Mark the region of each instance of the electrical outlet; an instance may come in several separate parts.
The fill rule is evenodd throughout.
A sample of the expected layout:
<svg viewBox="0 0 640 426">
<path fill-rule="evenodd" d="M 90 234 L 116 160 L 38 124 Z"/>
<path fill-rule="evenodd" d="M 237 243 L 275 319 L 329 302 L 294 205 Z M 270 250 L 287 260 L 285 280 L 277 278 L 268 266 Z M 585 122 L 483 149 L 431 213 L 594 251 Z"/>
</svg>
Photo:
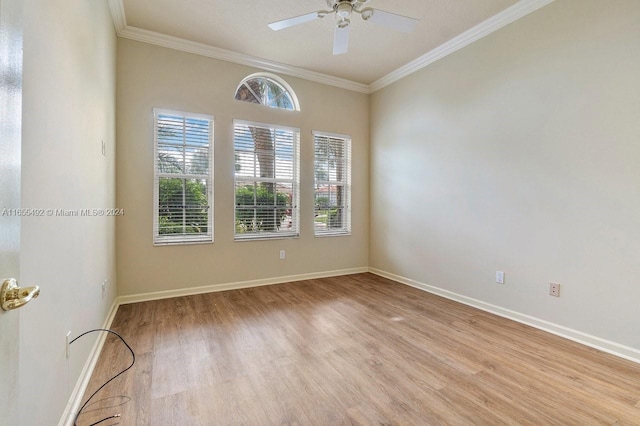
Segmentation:
<svg viewBox="0 0 640 426">
<path fill-rule="evenodd" d="M 105 279 L 102 283 L 102 298 L 103 300 L 105 295 L 107 284 L 107 280 Z"/>
<path fill-rule="evenodd" d="M 496 283 L 504 284 L 505 273 L 502 271 L 496 271 Z"/>
<path fill-rule="evenodd" d="M 66 357 L 68 360 L 70 357 L 70 342 L 71 330 L 69 330 L 66 334 L 65 339 L 65 343 L 66 347 L 65 351 Z"/>
<path fill-rule="evenodd" d="M 550 282 L 550 286 L 549 293 L 551 296 L 558 297 L 560 296 L 560 284 L 558 283 Z"/>
<path fill-rule="evenodd" d="M 282 260 L 284 260 L 286 256 L 285 250 L 280 250 L 279 257 Z"/>
</svg>

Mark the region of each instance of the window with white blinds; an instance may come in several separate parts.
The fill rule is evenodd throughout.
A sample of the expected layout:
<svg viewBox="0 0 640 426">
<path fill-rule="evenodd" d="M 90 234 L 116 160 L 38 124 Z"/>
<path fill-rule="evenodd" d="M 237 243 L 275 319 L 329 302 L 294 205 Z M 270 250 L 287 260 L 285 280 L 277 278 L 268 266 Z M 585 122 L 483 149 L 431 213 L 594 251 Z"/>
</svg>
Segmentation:
<svg viewBox="0 0 640 426">
<path fill-rule="evenodd" d="M 234 124 L 235 198 L 235 240 L 299 237 L 299 129 L 235 120 Z"/>
<path fill-rule="evenodd" d="M 314 190 L 315 209 L 314 230 L 316 236 L 337 235 L 349 235 L 351 231 L 351 140 L 349 136 L 314 131 L 315 181 Z"/>
<path fill-rule="evenodd" d="M 154 199 L 154 245 L 205 242 L 213 242 L 213 211 L 212 207 L 213 179 L 212 162 L 213 116 L 166 110 L 155 108 L 154 113 L 155 157 Z"/>
</svg>

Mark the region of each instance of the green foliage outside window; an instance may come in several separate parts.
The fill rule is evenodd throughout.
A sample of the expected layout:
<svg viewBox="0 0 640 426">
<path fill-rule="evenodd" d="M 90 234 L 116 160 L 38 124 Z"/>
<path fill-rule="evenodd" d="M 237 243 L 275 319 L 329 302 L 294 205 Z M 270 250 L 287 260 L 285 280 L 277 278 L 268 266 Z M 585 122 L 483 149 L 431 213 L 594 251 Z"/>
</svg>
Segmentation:
<svg viewBox="0 0 640 426">
<path fill-rule="evenodd" d="M 273 185 L 269 184 L 264 184 L 255 186 L 249 185 L 236 188 L 236 233 L 255 232 L 270 232 L 277 231 L 280 227 L 282 222 L 290 211 L 289 200 L 289 195 L 282 192 L 276 192 L 274 197 Z"/>
<path fill-rule="evenodd" d="M 159 184 L 159 233 L 164 235 L 169 234 L 195 234 L 207 232 L 208 212 L 207 188 L 204 181 L 195 179 L 161 178 Z"/>
</svg>

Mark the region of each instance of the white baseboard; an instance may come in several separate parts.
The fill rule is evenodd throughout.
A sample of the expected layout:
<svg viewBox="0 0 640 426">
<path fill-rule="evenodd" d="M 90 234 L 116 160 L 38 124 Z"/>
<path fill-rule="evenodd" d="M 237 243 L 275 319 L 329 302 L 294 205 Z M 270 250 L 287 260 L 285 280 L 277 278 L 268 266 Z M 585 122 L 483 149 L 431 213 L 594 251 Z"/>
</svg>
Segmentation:
<svg viewBox="0 0 640 426">
<path fill-rule="evenodd" d="M 630 361 L 640 363 L 640 350 L 591 335 L 544 320 L 501 307 L 420 282 L 375 268 L 369 268 L 369 272 L 394 281 L 452 300 L 462 303 L 499 316 L 507 318 L 585 345 Z"/>
<path fill-rule="evenodd" d="M 126 304 L 177 297 L 207 293 L 254 287 L 306 280 L 361 273 L 365 273 L 369 271 L 368 267 L 355 268 L 311 273 L 277 277 L 262 279 L 237 282 L 195 287 L 164 291 L 145 293 L 123 296 L 118 297 L 118 304 Z"/>
<path fill-rule="evenodd" d="M 90 352 L 65 409 L 57 426 L 73 426 L 76 414 L 79 409 L 85 392 L 107 337 L 107 333 L 100 333 Z M 113 303 L 102 327 L 106 329 L 110 329 L 119 305 L 117 297 Z"/>
</svg>

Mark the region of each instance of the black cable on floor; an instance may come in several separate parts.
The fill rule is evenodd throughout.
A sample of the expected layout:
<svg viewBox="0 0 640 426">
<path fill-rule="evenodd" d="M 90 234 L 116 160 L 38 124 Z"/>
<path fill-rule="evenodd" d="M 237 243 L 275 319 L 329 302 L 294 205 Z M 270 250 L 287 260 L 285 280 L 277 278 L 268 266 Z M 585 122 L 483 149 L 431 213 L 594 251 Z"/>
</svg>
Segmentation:
<svg viewBox="0 0 640 426">
<path fill-rule="evenodd" d="M 127 342 L 117 333 L 111 330 L 99 328 L 100 329 L 96 329 L 90 330 L 81 334 L 69 342 L 69 346 L 73 343 L 78 339 L 90 333 L 97 332 L 107 332 L 113 334 L 119 338 L 124 344 L 130 352 L 132 357 L 131 364 L 123 370 L 118 373 L 103 384 L 90 396 L 78 411 L 74 419 L 74 426 L 77 426 L 77 422 L 78 418 L 84 409 L 94 396 L 108 384 L 127 371 L 135 364 L 135 354 L 133 350 Z M 109 416 L 97 422 L 93 423 L 88 426 L 93 426 L 103 422 L 107 420 L 120 417 L 120 413 L 115 415 Z"/>
</svg>

